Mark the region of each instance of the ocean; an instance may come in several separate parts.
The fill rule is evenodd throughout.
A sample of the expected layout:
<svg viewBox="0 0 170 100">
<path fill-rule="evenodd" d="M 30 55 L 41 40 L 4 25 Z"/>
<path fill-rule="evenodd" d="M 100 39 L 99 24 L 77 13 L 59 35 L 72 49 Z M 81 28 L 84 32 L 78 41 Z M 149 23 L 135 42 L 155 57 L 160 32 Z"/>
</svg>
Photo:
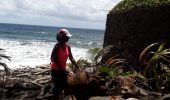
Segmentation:
<svg viewBox="0 0 170 100">
<path fill-rule="evenodd" d="M 56 31 L 60 29 L 65 27 L 40 26 L 36 25 L 30 25 L 12 24 L 8 24 L 0 23 L 0 48 L 5 49 L 5 53 L 6 55 L 11 57 L 11 61 L 4 60 L 6 61 L 3 62 L 7 63 L 8 67 L 12 69 L 15 68 L 28 67 L 34 67 L 38 65 L 45 64 L 49 64 L 50 62 L 50 56 L 53 48 L 56 42 Z M 71 47 L 73 55 L 76 61 L 77 60 L 81 58 L 83 58 L 88 59 L 88 55 L 87 51 L 91 48 L 101 48 L 103 45 L 104 30 L 94 29 L 90 29 L 70 28 L 65 28 L 68 29 L 73 36 L 69 39 L 69 43 Z"/>
</svg>

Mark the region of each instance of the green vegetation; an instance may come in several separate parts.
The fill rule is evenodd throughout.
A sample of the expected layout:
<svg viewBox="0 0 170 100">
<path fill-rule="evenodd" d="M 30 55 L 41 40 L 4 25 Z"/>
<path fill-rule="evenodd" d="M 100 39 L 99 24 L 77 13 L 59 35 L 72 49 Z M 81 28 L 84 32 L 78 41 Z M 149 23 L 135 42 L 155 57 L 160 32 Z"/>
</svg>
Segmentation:
<svg viewBox="0 0 170 100">
<path fill-rule="evenodd" d="M 141 8 L 148 7 L 155 7 L 166 4 L 170 4 L 170 0 L 124 0 L 122 1 L 115 6 L 111 11 L 112 12 L 119 12 L 128 10 Z"/>
<path fill-rule="evenodd" d="M 104 73 L 108 74 L 108 76 L 112 77 L 121 75 L 122 74 L 126 75 L 125 74 L 123 71 L 123 68 L 126 67 L 122 65 L 124 65 L 125 62 L 126 64 L 126 60 L 124 59 L 122 59 L 118 56 L 120 55 L 116 55 L 112 57 L 107 60 L 104 64 L 100 65 L 99 71 L 101 72 L 99 73 Z"/>
<path fill-rule="evenodd" d="M 4 67 L 4 69 L 6 73 L 7 74 L 11 73 L 9 72 L 9 68 L 8 68 L 6 63 L 4 63 L 5 59 L 10 60 L 10 57 L 4 54 L 4 49 L 1 49 L 0 47 L 0 66 Z"/>
<path fill-rule="evenodd" d="M 100 48 L 92 48 L 88 50 L 88 53 L 90 57 L 89 57 L 93 64 L 97 63 L 96 60 L 98 59 L 99 51 L 100 53 L 102 49 Z"/>
<path fill-rule="evenodd" d="M 91 54 L 92 61 L 90 62 L 87 60 L 80 58 L 77 62 L 83 69 L 88 68 L 94 68 L 95 70 L 94 74 L 101 74 L 106 75 L 112 78 L 120 76 L 127 77 L 135 79 L 135 82 L 133 83 L 139 84 L 152 90 L 161 91 L 162 91 L 162 88 L 168 88 L 170 83 L 170 50 L 169 45 L 167 49 L 166 44 L 166 42 L 158 42 L 152 44 L 147 47 L 142 51 L 139 59 L 141 63 L 140 62 L 139 66 L 135 66 L 131 67 L 132 66 L 128 65 L 128 61 L 120 56 L 119 54 L 114 55 L 108 59 L 104 62 L 101 63 L 102 56 L 103 56 L 110 50 L 110 46 L 102 49 L 96 48 L 91 49 L 87 52 L 90 54 Z M 140 72 L 138 72 L 133 69 L 135 67 L 142 67 L 143 71 L 142 69 Z M 71 68 L 73 68 L 73 65 L 70 65 Z"/>
<path fill-rule="evenodd" d="M 88 67 L 91 67 L 92 65 L 89 61 L 83 58 L 80 58 L 76 63 L 80 66 L 78 67 L 82 67 L 79 69 L 84 69 Z M 67 66 L 74 72 L 76 72 L 78 69 L 77 70 L 73 63 L 70 62 L 70 64 L 69 62 Z"/>
<path fill-rule="evenodd" d="M 148 78 L 148 82 L 150 86 L 151 87 L 157 90 L 161 91 L 161 88 L 164 86 L 168 85 L 170 82 L 170 68 L 169 70 L 170 66 L 170 49 L 165 48 L 165 44 L 167 43 L 163 42 L 163 43 L 160 42 L 156 43 L 150 45 L 146 48 L 143 51 L 140 56 L 140 60 L 144 63 L 145 67 L 143 72 L 142 72 L 144 76 Z M 155 47 L 159 48 L 156 50 L 151 49 L 153 48 Z"/>
<path fill-rule="evenodd" d="M 151 96 L 149 95 L 157 97 L 161 95 L 169 94 L 170 82 L 170 49 L 169 45 L 165 42 L 159 42 L 148 45 L 141 53 L 139 59 L 141 63 L 137 66 L 130 66 L 128 62 L 125 57 L 120 54 L 112 53 L 112 57 L 102 60 L 108 53 L 110 54 L 113 49 L 112 46 L 110 46 L 103 48 L 94 48 L 89 50 L 88 53 L 91 54 L 92 61 L 87 60 L 81 57 L 76 63 L 81 67 L 80 69 L 81 71 L 68 78 L 71 80 L 67 81 L 72 85 L 69 86 L 74 87 L 75 84 L 75 89 L 82 94 L 83 93 L 79 91 L 79 87 L 85 91 L 84 94 L 88 93 L 92 93 L 88 96 L 92 96 L 94 94 L 91 91 L 95 93 L 99 91 L 99 97 L 100 95 L 100 90 L 107 94 L 103 95 L 118 95 L 122 96 L 129 95 L 136 98 L 141 98 Z M 39 99 L 46 98 L 52 98 L 47 96 L 52 93 L 51 81 L 50 74 L 50 68 L 46 66 L 45 68 L 41 66 L 34 69 L 30 68 L 26 68 L 22 70 L 11 70 L 11 74 L 7 77 L 7 73 L 10 72 L 5 61 L 10 59 L 10 57 L 5 55 L 4 49 L 0 49 L 0 66 L 4 67 L 6 73 L 1 73 L 0 81 L 2 96 L 1 94 L 0 98 L 7 95 L 8 91 L 12 91 L 11 94 L 13 99 L 17 94 L 17 96 L 25 97 L 25 95 L 32 94 L 36 96 L 31 98 L 39 98 L 41 95 L 41 93 L 50 92 L 45 97 L 43 93 L 43 96 Z M 79 71 L 72 65 L 74 64 L 69 63 L 68 66 L 75 72 Z M 132 68 L 137 67 L 143 67 L 143 70 L 137 72 Z M 87 68 L 90 69 L 86 71 L 86 74 L 83 70 Z M 91 71 L 92 68 L 96 71 Z M 151 90 L 155 92 L 151 92 Z M 145 100 L 145 98 L 141 100 Z M 32 92 L 29 91 L 32 90 Z M 87 97 L 87 95 L 84 96 Z"/>
</svg>

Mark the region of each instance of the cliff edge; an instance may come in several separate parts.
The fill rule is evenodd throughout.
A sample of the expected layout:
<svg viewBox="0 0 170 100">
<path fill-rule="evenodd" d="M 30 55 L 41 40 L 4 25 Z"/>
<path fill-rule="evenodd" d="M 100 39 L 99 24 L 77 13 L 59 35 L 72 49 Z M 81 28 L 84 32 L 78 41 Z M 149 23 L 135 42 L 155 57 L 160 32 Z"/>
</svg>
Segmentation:
<svg viewBox="0 0 170 100">
<path fill-rule="evenodd" d="M 170 39 L 170 9 L 170 4 L 169 6 L 168 0 L 164 0 L 162 1 L 167 1 L 156 6 L 149 5 L 149 6 L 144 5 L 142 6 L 138 6 L 134 5 L 134 6 L 126 4 L 125 2 L 130 1 L 135 1 L 133 2 L 139 1 L 143 1 L 141 0 L 125 0 L 121 2 L 110 11 L 107 16 L 106 28 L 104 38 L 104 42 L 103 47 L 105 47 L 109 45 L 113 45 L 111 52 L 107 55 L 111 56 L 116 53 L 118 53 L 122 55 L 127 59 L 130 64 L 134 65 L 138 64 L 138 62 L 139 56 L 143 49 L 147 47 L 149 44 L 160 41 L 169 41 Z M 151 0 L 142 0 L 145 1 L 153 1 Z M 154 1 L 158 1 L 160 0 L 156 0 Z M 130 8 L 127 7 L 130 6 Z M 133 3 L 136 4 L 138 3 Z"/>
</svg>

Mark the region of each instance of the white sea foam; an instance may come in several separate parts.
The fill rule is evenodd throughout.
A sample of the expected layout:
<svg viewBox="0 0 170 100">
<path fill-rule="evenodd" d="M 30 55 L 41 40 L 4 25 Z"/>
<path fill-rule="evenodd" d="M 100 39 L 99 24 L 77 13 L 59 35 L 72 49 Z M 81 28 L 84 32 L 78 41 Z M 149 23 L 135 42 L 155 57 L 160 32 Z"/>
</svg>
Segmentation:
<svg viewBox="0 0 170 100">
<path fill-rule="evenodd" d="M 55 44 L 56 43 L 51 42 L 37 41 L 30 41 L 32 40 L 26 41 L 20 41 L 4 40 L 0 40 L 0 48 L 2 48 L 6 50 L 5 54 L 11 57 L 11 61 L 6 61 L 6 62 L 11 69 L 15 68 L 19 68 L 23 66 L 35 67 L 37 65 L 46 64 L 50 63 L 50 58 L 51 52 Z M 76 60 L 77 60 L 83 57 L 84 58 L 86 58 L 87 52 L 88 49 L 72 47 L 72 52 L 75 59 Z"/>
<path fill-rule="evenodd" d="M 46 32 L 35 32 L 33 33 L 45 34 L 49 34 Z"/>
</svg>

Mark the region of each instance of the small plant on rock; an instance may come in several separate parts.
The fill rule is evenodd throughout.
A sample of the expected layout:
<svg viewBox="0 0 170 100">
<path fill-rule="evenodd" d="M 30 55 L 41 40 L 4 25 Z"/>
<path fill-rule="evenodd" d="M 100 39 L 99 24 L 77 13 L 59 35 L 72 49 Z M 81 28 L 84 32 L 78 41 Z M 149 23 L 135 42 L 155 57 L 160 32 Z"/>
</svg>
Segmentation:
<svg viewBox="0 0 170 100">
<path fill-rule="evenodd" d="M 154 43 L 150 45 L 144 49 L 140 56 L 140 61 L 142 61 L 145 66 L 144 70 L 143 71 L 144 77 L 145 75 L 148 79 L 148 82 L 151 88 L 154 89 L 159 90 L 159 91 L 170 82 L 170 68 L 169 70 L 170 66 L 170 48 L 165 48 L 165 44 L 167 43 L 163 42 L 157 42 L 159 43 Z M 158 48 L 155 50 L 153 50 L 153 48 Z"/>
</svg>

